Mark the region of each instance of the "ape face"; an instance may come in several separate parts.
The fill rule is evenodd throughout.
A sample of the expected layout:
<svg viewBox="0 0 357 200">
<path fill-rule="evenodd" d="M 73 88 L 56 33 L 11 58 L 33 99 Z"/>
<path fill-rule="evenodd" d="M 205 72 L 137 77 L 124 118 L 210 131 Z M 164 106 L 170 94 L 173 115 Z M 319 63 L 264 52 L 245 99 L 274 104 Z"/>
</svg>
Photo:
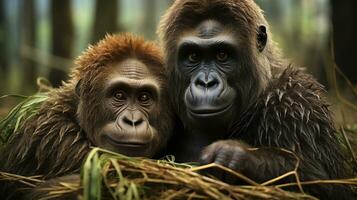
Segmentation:
<svg viewBox="0 0 357 200">
<path fill-rule="evenodd" d="M 85 133 L 89 142 L 93 145 L 107 149 L 130 156 L 153 157 L 163 149 L 166 144 L 171 132 L 171 113 L 168 107 L 168 100 L 166 84 L 167 80 L 162 54 L 160 48 L 154 43 L 145 41 L 144 39 L 127 34 L 108 36 L 104 39 L 94 46 L 91 46 L 75 61 L 78 66 L 72 75 L 75 92 L 79 98 L 78 106 L 74 105 L 77 109 L 77 120 L 81 128 Z"/>
<path fill-rule="evenodd" d="M 252 76 L 252 71 L 247 63 L 249 59 L 244 51 L 248 51 L 246 42 L 240 39 L 239 35 L 217 21 L 213 20 L 205 20 L 197 26 L 184 32 L 178 43 L 177 63 L 178 71 L 182 76 L 188 79 L 183 96 L 183 100 L 186 108 L 186 117 L 191 125 L 200 129 L 210 129 L 220 127 L 224 129 L 228 128 L 230 120 L 233 119 L 236 112 L 242 109 L 241 107 L 247 105 L 250 91 L 252 88 L 250 83 L 245 81 L 247 76 Z M 265 30 L 262 29 L 261 37 L 263 39 L 256 45 L 263 50 L 266 40 L 266 36 L 264 37 Z M 244 91 L 248 91 L 247 95 L 241 96 Z"/>
<path fill-rule="evenodd" d="M 112 119 L 96 130 L 95 137 L 99 144 L 98 145 L 111 150 L 124 153 L 132 156 L 139 153 L 149 157 L 151 152 L 155 152 L 157 145 L 155 140 L 158 136 L 157 129 L 150 124 L 150 120 L 156 113 L 155 107 L 158 107 L 159 93 L 159 86 L 153 77 L 152 79 L 146 65 L 139 61 L 131 59 L 128 59 L 113 66 L 114 70 L 106 82 L 103 92 L 104 99 L 103 106 L 112 115 Z"/>
<path fill-rule="evenodd" d="M 103 80 L 101 86 L 95 85 L 103 89 L 98 90 L 98 94 L 96 98 L 98 99 L 97 114 L 100 118 L 97 117 L 96 120 L 92 120 L 95 124 L 84 124 L 83 127 L 90 138 L 91 138 L 94 145 L 130 156 L 139 156 L 152 157 L 158 150 L 160 146 L 159 142 L 162 135 L 159 135 L 157 128 L 158 115 L 160 111 L 159 106 L 159 102 L 161 89 L 158 81 L 150 72 L 146 64 L 136 59 L 129 58 L 120 62 L 107 64 L 108 72 L 103 74 Z M 90 102 L 86 102 L 86 99 L 83 99 L 82 105 L 93 106 Z M 86 112 L 85 108 L 80 112 Z"/>
<path fill-rule="evenodd" d="M 181 72 L 185 77 L 190 77 L 190 81 L 184 95 L 184 100 L 187 110 L 187 114 L 190 120 L 197 121 L 206 120 L 210 118 L 222 121 L 232 118 L 232 114 L 231 109 L 234 103 L 236 96 L 236 92 L 228 83 L 227 79 L 229 74 L 233 72 L 237 65 L 236 50 L 236 44 L 229 34 L 223 34 L 223 28 L 220 24 L 208 21 L 200 25 L 189 34 L 183 37 L 179 43 L 178 60 L 178 65 Z"/>
</svg>

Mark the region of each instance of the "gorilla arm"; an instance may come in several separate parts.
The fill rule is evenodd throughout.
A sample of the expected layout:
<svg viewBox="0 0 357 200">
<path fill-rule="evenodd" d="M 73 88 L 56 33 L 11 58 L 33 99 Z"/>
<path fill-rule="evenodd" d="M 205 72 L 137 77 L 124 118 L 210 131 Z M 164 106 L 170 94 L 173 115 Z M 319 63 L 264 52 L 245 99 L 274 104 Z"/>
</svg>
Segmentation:
<svg viewBox="0 0 357 200">
<path fill-rule="evenodd" d="M 233 128 L 233 138 L 244 141 L 257 149 L 251 150 L 248 145 L 242 143 L 237 140 L 225 140 L 216 142 L 209 146 L 203 151 L 202 158 L 203 163 L 215 162 L 236 170 L 244 174 L 250 178 L 258 182 L 264 182 L 284 174 L 295 169 L 298 163 L 298 171 L 300 179 L 304 181 L 315 180 L 347 178 L 347 173 L 342 166 L 346 159 L 341 152 L 340 145 L 336 136 L 336 131 L 331 120 L 330 112 L 326 103 L 322 98 L 321 94 L 323 90 L 321 86 L 310 76 L 301 71 L 295 70 L 288 68 L 279 79 L 273 81 L 256 105 L 253 105 L 254 109 L 245 113 L 244 120 L 239 120 L 246 124 L 236 124 Z M 319 185 L 303 188 L 313 194 L 326 195 L 326 197 L 334 197 L 336 194 L 340 200 L 344 196 L 333 191 L 342 191 L 345 186 Z M 296 182 L 294 177 L 290 176 L 285 182 Z M 349 193 L 346 186 L 346 195 L 347 197 Z M 337 166 L 335 162 L 341 162 Z M 318 192 L 322 190 L 326 193 Z M 293 153 L 282 150 L 284 149 Z"/>
<path fill-rule="evenodd" d="M 89 142 L 82 138 L 85 138 L 75 118 L 76 114 L 76 105 L 78 100 L 73 91 L 72 83 L 68 83 L 63 87 L 50 93 L 49 98 L 42 106 L 36 115 L 26 121 L 19 133 L 14 134 L 7 145 L 1 160 L 4 161 L 1 169 L 6 172 L 15 173 L 28 176 L 42 174 L 49 178 L 78 170 L 82 160 L 89 150 Z"/>
<path fill-rule="evenodd" d="M 73 88 L 70 83 L 65 86 L 50 93 L 49 98 L 42 106 L 36 115 L 28 119 L 18 133 L 14 134 L 1 155 L 1 170 L 7 172 L 27 176 L 38 175 L 42 174 L 46 179 L 79 171 L 82 161 L 89 149 L 89 144 L 74 117 L 76 110 L 77 98 L 73 91 Z M 20 199 L 21 198 L 14 188 L 21 187 L 16 183 L 5 182 L 0 182 L 0 192 L 5 199 L 10 198 Z"/>
</svg>

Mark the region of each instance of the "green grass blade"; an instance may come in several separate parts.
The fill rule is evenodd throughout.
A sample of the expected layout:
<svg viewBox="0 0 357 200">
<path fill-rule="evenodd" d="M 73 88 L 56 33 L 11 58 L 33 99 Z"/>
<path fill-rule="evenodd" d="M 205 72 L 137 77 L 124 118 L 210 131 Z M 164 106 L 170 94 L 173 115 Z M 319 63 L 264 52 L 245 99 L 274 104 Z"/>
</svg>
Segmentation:
<svg viewBox="0 0 357 200">
<path fill-rule="evenodd" d="M 10 136 L 16 132 L 23 124 L 26 120 L 35 114 L 36 114 L 43 102 L 47 100 L 49 96 L 48 97 L 48 93 L 38 93 L 36 94 L 28 97 L 19 95 L 5 95 L 0 97 L 0 99 L 5 98 L 11 97 L 24 99 L 9 112 L 7 116 L 0 121 L 0 145 L 6 143 Z"/>
</svg>

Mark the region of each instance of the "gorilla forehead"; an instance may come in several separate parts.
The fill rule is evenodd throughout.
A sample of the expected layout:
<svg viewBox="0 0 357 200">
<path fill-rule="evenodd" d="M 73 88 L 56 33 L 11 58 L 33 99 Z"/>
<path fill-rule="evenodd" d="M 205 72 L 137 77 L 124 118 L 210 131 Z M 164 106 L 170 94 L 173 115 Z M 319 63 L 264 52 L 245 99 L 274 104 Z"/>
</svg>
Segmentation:
<svg viewBox="0 0 357 200">
<path fill-rule="evenodd" d="M 157 91 L 159 91 L 160 86 L 157 79 L 152 74 L 147 65 L 140 61 L 134 58 L 131 58 L 124 60 L 114 64 L 113 65 L 114 70 L 109 74 L 107 78 L 109 81 L 106 83 L 109 88 L 111 85 L 123 83 L 126 85 L 130 85 L 133 88 L 137 88 L 146 87 L 151 88 Z"/>
<path fill-rule="evenodd" d="M 115 72 L 116 72 L 121 75 L 119 76 L 125 77 L 129 79 L 139 80 L 151 77 L 151 73 L 147 66 L 142 62 L 134 58 L 130 58 L 115 64 L 114 63 Z"/>
<path fill-rule="evenodd" d="M 195 41 L 198 45 L 207 46 L 211 45 L 211 43 L 222 42 L 226 42 L 232 44 L 237 45 L 240 43 L 240 39 L 237 34 L 233 34 L 235 33 L 228 27 L 218 21 L 212 19 L 208 19 L 201 22 L 201 23 L 189 30 L 184 33 L 181 41 L 179 41 L 179 45 L 187 41 L 184 40 Z M 233 35 L 237 37 L 232 37 Z"/>
<path fill-rule="evenodd" d="M 214 20 L 206 20 L 204 21 L 198 25 L 195 31 L 197 32 L 197 36 L 203 38 L 210 38 L 218 35 L 222 33 L 224 29 L 224 27 L 218 22 Z"/>
</svg>

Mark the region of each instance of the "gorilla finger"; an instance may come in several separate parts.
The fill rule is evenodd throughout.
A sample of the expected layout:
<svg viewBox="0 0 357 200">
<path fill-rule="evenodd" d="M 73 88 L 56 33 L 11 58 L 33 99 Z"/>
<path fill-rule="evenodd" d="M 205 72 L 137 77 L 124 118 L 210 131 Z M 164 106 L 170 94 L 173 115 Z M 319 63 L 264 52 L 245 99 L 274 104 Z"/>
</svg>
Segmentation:
<svg viewBox="0 0 357 200">
<path fill-rule="evenodd" d="M 223 148 L 216 154 L 215 158 L 214 163 L 227 167 L 230 162 L 231 161 L 233 152 L 229 150 Z"/>
<path fill-rule="evenodd" d="M 236 151 L 232 156 L 228 165 L 228 168 L 233 169 L 231 170 L 238 171 L 240 167 L 240 166 L 245 164 L 243 159 L 244 155 L 245 154 L 241 151 Z"/>
<path fill-rule="evenodd" d="M 208 146 L 202 151 L 201 156 L 199 159 L 199 163 L 202 165 L 208 164 L 214 162 L 216 157 L 216 155 L 219 149 L 217 149 L 217 146 L 213 144 Z"/>
</svg>

